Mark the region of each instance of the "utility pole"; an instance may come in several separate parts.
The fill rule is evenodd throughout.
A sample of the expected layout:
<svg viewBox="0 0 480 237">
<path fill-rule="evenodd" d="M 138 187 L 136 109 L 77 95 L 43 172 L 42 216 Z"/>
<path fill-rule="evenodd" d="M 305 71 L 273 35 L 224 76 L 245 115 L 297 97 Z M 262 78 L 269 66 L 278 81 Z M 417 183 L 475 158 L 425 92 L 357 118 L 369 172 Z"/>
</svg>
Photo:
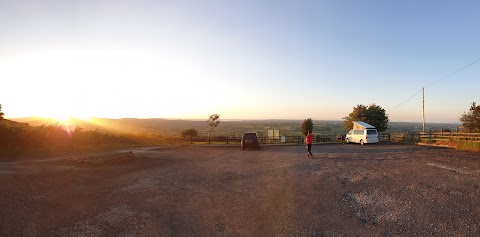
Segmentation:
<svg viewBox="0 0 480 237">
<path fill-rule="evenodd" d="M 424 87 L 422 87 L 422 130 L 424 134 L 425 132 L 425 118 L 424 103 Z"/>
</svg>

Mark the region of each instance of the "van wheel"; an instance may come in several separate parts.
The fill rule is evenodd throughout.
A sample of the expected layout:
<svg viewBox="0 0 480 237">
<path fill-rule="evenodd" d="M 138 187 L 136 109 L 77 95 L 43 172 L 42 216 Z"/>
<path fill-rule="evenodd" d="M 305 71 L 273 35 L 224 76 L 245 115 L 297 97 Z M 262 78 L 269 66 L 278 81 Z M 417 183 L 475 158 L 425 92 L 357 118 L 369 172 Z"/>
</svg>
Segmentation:
<svg viewBox="0 0 480 237">
<path fill-rule="evenodd" d="M 362 140 L 360 140 L 360 144 L 363 145 L 364 145 L 364 141 Z"/>
<path fill-rule="evenodd" d="M 345 140 L 348 145 L 349 143 L 349 139 L 347 139 Z"/>
</svg>

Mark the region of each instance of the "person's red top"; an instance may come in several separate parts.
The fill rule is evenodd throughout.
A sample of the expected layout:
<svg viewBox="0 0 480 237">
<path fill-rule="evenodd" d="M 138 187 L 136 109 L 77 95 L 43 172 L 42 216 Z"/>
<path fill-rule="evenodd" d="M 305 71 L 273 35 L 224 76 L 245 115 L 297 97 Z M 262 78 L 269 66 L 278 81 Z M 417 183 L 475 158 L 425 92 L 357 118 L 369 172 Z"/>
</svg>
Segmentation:
<svg viewBox="0 0 480 237">
<path fill-rule="evenodd" d="M 313 139 L 313 135 L 310 133 L 309 135 L 308 133 L 305 139 L 306 144 L 312 144 Z"/>
</svg>

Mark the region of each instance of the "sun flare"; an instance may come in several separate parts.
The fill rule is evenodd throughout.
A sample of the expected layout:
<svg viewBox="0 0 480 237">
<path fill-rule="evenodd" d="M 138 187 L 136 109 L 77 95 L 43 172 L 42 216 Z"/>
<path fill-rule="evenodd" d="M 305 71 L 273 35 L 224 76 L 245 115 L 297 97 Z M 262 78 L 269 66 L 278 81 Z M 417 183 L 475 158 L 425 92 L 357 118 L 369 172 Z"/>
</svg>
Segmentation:
<svg viewBox="0 0 480 237">
<path fill-rule="evenodd" d="M 91 119 L 92 118 L 87 116 L 83 116 L 68 114 L 63 114 L 59 113 L 57 114 L 50 114 L 42 117 L 44 117 L 49 118 L 54 120 L 59 123 L 65 125 L 69 125 L 73 123 L 74 123 L 75 120 L 90 121 Z"/>
<path fill-rule="evenodd" d="M 59 116 L 54 116 L 51 118 L 61 123 L 68 123 L 72 118 L 72 116 L 68 115 L 57 115 Z"/>
</svg>

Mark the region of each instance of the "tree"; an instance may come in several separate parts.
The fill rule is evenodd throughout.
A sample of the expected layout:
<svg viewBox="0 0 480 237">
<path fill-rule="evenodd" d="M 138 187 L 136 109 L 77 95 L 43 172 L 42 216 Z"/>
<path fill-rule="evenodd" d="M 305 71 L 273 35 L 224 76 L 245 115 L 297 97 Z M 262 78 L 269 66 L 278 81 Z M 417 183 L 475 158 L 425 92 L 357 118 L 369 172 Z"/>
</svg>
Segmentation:
<svg viewBox="0 0 480 237">
<path fill-rule="evenodd" d="M 313 128 L 313 122 L 311 118 L 307 118 L 309 119 L 305 119 L 302 124 L 300 128 L 303 135 L 306 136 L 309 130 L 310 131 L 312 132 Z"/>
<path fill-rule="evenodd" d="M 353 110 L 348 116 L 343 118 L 344 120 L 343 126 L 345 130 L 349 131 L 350 130 L 354 127 L 353 126 L 352 122 L 357 121 L 364 121 L 366 120 L 367 112 L 366 113 L 367 108 L 366 106 L 359 104 L 357 106 L 353 108 Z"/>
<path fill-rule="evenodd" d="M 465 127 L 466 132 L 476 133 L 480 133 L 480 106 L 476 105 L 476 103 L 472 102 L 469 113 L 463 113 L 460 118 L 460 120 L 463 124 L 464 129 Z"/>
<path fill-rule="evenodd" d="M 4 119 L 4 114 L 1 110 L 1 103 L 0 105 L 0 120 Z"/>
<path fill-rule="evenodd" d="M 220 115 L 218 114 L 214 114 L 210 115 L 208 122 L 209 129 L 208 134 L 208 141 L 210 144 L 210 136 L 212 131 L 219 125 L 220 121 L 219 122 Z"/>
<path fill-rule="evenodd" d="M 375 127 L 380 133 L 388 129 L 388 125 L 389 119 L 385 112 L 385 109 L 375 104 L 372 104 L 368 106 L 358 104 L 348 116 L 344 117 L 344 123 L 343 128 L 348 131 L 354 127 L 352 122 L 357 121 L 362 121 L 367 123 Z"/>
<path fill-rule="evenodd" d="M 188 137 L 194 137 L 198 136 L 198 133 L 196 129 L 192 128 L 188 129 L 186 129 L 181 132 L 181 135 L 183 138 Z"/>
<path fill-rule="evenodd" d="M 377 130 L 379 132 L 383 132 L 388 129 L 388 125 L 389 119 L 387 115 L 386 114 L 385 109 L 375 104 L 372 104 L 367 107 L 366 119 L 365 122 L 369 124 L 374 126 Z"/>
</svg>

